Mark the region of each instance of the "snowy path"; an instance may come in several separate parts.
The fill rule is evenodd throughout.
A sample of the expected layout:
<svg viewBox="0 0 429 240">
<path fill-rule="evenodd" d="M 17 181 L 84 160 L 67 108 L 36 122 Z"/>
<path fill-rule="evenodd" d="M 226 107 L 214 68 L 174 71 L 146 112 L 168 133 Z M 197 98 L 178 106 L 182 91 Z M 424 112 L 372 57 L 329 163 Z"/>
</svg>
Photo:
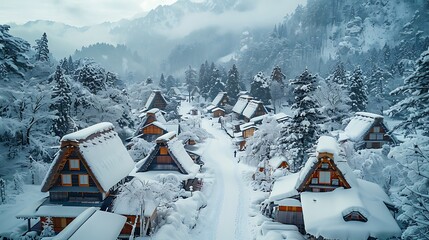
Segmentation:
<svg viewBox="0 0 429 240">
<path fill-rule="evenodd" d="M 211 190 L 211 194 L 207 194 L 208 202 L 207 207 L 202 214 L 201 218 L 204 222 L 195 230 L 196 239 L 216 239 L 220 240 L 247 239 L 251 239 L 248 224 L 249 195 L 248 190 L 242 179 L 236 160 L 233 156 L 233 145 L 230 138 L 224 132 L 219 129 L 218 124 L 212 125 L 211 120 L 203 119 L 202 127 L 214 136 L 207 145 L 203 156 L 207 168 L 214 170 L 215 180 Z"/>
</svg>

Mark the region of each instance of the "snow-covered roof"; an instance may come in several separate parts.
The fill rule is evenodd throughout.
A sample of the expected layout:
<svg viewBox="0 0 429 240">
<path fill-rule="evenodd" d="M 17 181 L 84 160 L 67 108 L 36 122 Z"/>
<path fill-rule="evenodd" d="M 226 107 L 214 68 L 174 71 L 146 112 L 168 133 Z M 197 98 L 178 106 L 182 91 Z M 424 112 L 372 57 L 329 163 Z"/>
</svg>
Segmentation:
<svg viewBox="0 0 429 240">
<path fill-rule="evenodd" d="M 162 129 L 163 130 L 167 131 L 167 129 L 165 125 L 165 124 L 162 123 L 158 121 L 155 121 L 145 126 L 146 127 L 152 125 L 156 126 Z"/>
<path fill-rule="evenodd" d="M 401 231 L 395 220 L 384 203 L 374 196 L 371 190 L 356 187 L 351 189 L 338 188 L 333 191 L 320 193 L 312 192 L 305 192 L 301 194 L 301 200 L 306 232 L 316 237 L 321 236 L 326 239 L 344 239 L 365 240 L 371 237 L 379 239 L 387 239 L 391 237 L 400 237 Z M 367 220 L 367 222 L 355 221 L 345 221 L 344 216 L 354 211 L 361 213 Z"/>
<path fill-rule="evenodd" d="M 65 228 L 56 236 L 48 239 L 56 239 L 60 240 L 65 239 L 71 240 L 92 239 L 100 239 L 113 240 L 117 239 L 126 221 L 126 217 L 116 214 L 103 211 L 100 211 L 96 208 L 92 207 L 87 209 L 83 212 L 76 218 Z"/>
<path fill-rule="evenodd" d="M 303 240 L 305 239 L 299 231 L 296 225 L 289 225 L 277 222 L 273 222 L 265 221 L 261 226 L 261 232 L 264 237 L 263 239 L 276 240 Z"/>
<path fill-rule="evenodd" d="M 225 92 L 219 92 L 215 98 L 213 100 L 211 104 L 212 105 L 216 107 L 219 106 L 219 105 L 224 97 L 225 96 L 227 96 L 227 93 Z"/>
<path fill-rule="evenodd" d="M 179 124 L 171 123 L 167 123 L 165 124 L 164 125 L 164 126 L 168 132 L 174 132 L 178 133 L 179 131 Z"/>
<path fill-rule="evenodd" d="M 277 122 L 281 122 L 285 121 L 290 118 L 291 118 L 290 116 L 282 112 L 275 114 L 274 117 Z"/>
<path fill-rule="evenodd" d="M 42 217 L 63 217 L 72 218 L 76 217 L 84 211 L 90 207 L 74 206 L 53 205 L 41 205 L 37 210 L 35 214 L 35 216 Z"/>
<path fill-rule="evenodd" d="M 176 136 L 176 132 L 172 131 L 170 132 L 169 132 L 161 136 L 156 139 L 156 142 L 167 142 Z"/>
<path fill-rule="evenodd" d="M 332 137 L 328 136 L 322 136 L 318 139 L 318 143 L 316 148 L 316 152 L 317 154 L 326 152 L 329 153 L 333 154 L 335 159 L 337 158 L 340 151 L 338 145 L 337 141 Z"/>
<path fill-rule="evenodd" d="M 210 105 L 206 107 L 206 111 L 211 112 L 212 110 L 212 109 L 216 108 L 216 106 L 211 104 Z"/>
<path fill-rule="evenodd" d="M 248 122 L 250 123 L 246 123 L 239 126 L 240 127 L 240 131 L 244 131 L 251 128 L 256 128 L 255 124 L 252 122 Z"/>
<path fill-rule="evenodd" d="M 380 119 L 382 122 L 383 116 L 371 113 L 363 112 L 357 112 L 346 127 L 344 131 L 347 136 L 353 141 L 357 142 L 360 141 L 369 130 L 376 120 L 376 119 Z"/>
<path fill-rule="evenodd" d="M 113 124 L 108 122 L 102 122 L 80 130 L 66 135 L 62 137 L 61 141 L 81 141 L 86 139 L 92 135 L 94 134 L 101 133 L 108 131 L 115 129 L 114 128 Z"/>
<path fill-rule="evenodd" d="M 194 173 L 196 174 L 199 170 L 199 166 L 195 164 L 189 155 L 186 151 L 181 141 L 176 138 L 177 139 L 170 140 L 168 143 L 168 148 L 170 152 L 172 155 L 172 157 L 176 159 L 186 171 L 189 174 Z"/>
<path fill-rule="evenodd" d="M 168 94 L 171 94 L 180 95 L 181 93 L 180 89 L 176 87 L 171 87 L 169 91 L 168 90 Z"/>
<path fill-rule="evenodd" d="M 34 202 L 33 202 L 28 206 L 27 206 L 18 213 L 15 217 L 19 219 L 22 218 L 26 219 L 31 218 L 39 218 L 36 215 L 38 208 L 46 201 L 48 197 L 46 197 Z"/>
<path fill-rule="evenodd" d="M 90 134 L 91 138 L 87 138 L 84 140 L 79 140 L 78 149 L 89 169 L 94 176 L 96 182 L 98 182 L 103 191 L 106 192 L 115 185 L 122 179 L 128 175 L 134 166 L 134 162 L 122 142 L 117 133 L 112 128 L 108 131 L 104 132 L 104 130 L 99 134 Z M 42 184 L 42 191 L 48 191 L 55 181 L 59 176 L 59 168 L 61 162 L 65 161 L 65 147 L 60 150 L 52 164 Z M 82 129 L 83 135 L 77 134 L 71 136 L 86 136 L 90 131 L 86 129 Z M 104 129 L 106 128 L 94 127 L 89 127 L 90 129 Z M 66 139 L 76 139 L 78 138 L 68 136 Z M 110 124 L 103 124 L 100 126 L 107 126 Z"/>
<path fill-rule="evenodd" d="M 262 115 L 260 116 L 254 117 L 249 120 L 249 121 L 254 123 L 257 124 L 258 124 L 262 123 L 263 119 L 267 116 L 266 115 Z"/>
<path fill-rule="evenodd" d="M 282 162 L 286 162 L 287 161 L 285 157 L 283 156 L 276 156 L 272 158 L 269 161 L 269 165 L 274 169 L 280 168 L 279 167 Z"/>
<path fill-rule="evenodd" d="M 147 101 L 146 102 L 144 109 L 146 110 L 151 109 L 152 105 L 153 102 L 157 94 L 158 95 L 164 100 L 165 103 L 166 101 L 160 90 L 152 90 L 152 92 L 149 97 Z"/>
<path fill-rule="evenodd" d="M 247 118 L 250 119 L 254 116 L 256 111 L 257 111 L 258 107 L 258 106 L 262 106 L 264 109 L 266 114 L 266 111 L 265 107 L 261 101 L 253 100 L 251 100 L 247 105 L 243 111 L 242 115 Z"/>
<path fill-rule="evenodd" d="M 241 95 L 238 99 L 232 110 L 234 112 L 241 115 L 243 111 L 246 107 L 249 101 L 253 98 L 247 95 Z"/>
<path fill-rule="evenodd" d="M 225 110 L 221 108 L 217 107 L 212 109 L 211 108 L 211 112 L 220 111 L 225 112 Z"/>
<path fill-rule="evenodd" d="M 273 185 L 272 191 L 271 192 L 269 198 L 270 201 L 277 201 L 296 196 L 299 194 L 298 190 L 297 190 L 299 186 L 298 181 L 300 177 L 300 172 L 288 175 L 278 178 Z"/>
</svg>

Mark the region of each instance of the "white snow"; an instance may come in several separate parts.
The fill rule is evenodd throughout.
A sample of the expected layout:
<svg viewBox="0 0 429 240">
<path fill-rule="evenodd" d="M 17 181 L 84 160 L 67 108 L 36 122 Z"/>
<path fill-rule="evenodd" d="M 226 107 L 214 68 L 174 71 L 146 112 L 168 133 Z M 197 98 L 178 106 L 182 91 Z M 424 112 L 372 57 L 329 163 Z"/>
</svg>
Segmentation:
<svg viewBox="0 0 429 240">
<path fill-rule="evenodd" d="M 299 194 L 297 190 L 298 186 L 297 185 L 300 175 L 300 173 L 293 173 L 295 174 L 288 175 L 277 179 L 273 186 L 269 199 L 271 201 L 278 201 L 287 198 L 295 196 Z"/>
<path fill-rule="evenodd" d="M 40 217 L 63 217 L 72 218 L 76 217 L 90 207 L 72 206 L 52 205 L 43 205 L 38 208 L 36 212 L 35 216 Z"/>
<path fill-rule="evenodd" d="M 334 155 L 334 159 L 336 159 L 340 156 L 338 156 L 339 152 L 339 148 L 336 140 L 335 139 L 335 138 L 328 136 L 321 136 L 318 141 L 317 147 L 316 150 L 317 153 L 321 153 L 325 152 L 330 153 Z"/>
<path fill-rule="evenodd" d="M 46 239 L 56 239 L 60 240 L 65 239 L 73 240 L 90 239 L 96 239 L 115 240 L 119 235 L 126 221 L 126 217 L 112 213 L 96 210 L 98 209 L 93 207 L 89 208 L 83 212 L 76 218 L 63 230 L 56 236 L 52 238 L 43 238 Z"/>
<path fill-rule="evenodd" d="M 158 142 L 166 142 L 175 137 L 176 136 L 176 132 L 172 131 L 170 132 L 169 132 L 157 138 L 156 141 L 156 142 L 160 141 Z"/>
<path fill-rule="evenodd" d="M 176 138 L 167 142 L 170 151 L 185 170 L 188 174 L 193 175 L 195 175 L 199 170 L 199 166 L 193 162 L 193 161 L 189 155 L 186 151 L 182 143 L 179 139 Z"/>
<path fill-rule="evenodd" d="M 115 129 L 114 128 L 113 124 L 108 122 L 103 122 L 91 126 L 81 130 L 66 135 L 60 140 L 63 141 L 75 141 L 84 140 L 93 134 L 104 132 L 111 130 Z"/>
</svg>

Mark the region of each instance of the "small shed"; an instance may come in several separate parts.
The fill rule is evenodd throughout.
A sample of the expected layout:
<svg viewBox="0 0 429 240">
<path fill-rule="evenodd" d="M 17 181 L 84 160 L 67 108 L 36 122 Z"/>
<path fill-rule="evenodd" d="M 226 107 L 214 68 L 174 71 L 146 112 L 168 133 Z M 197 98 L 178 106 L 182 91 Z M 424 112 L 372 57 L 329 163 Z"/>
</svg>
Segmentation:
<svg viewBox="0 0 429 240">
<path fill-rule="evenodd" d="M 252 118 L 264 115 L 268 113 L 262 101 L 252 100 L 247 104 L 247 105 L 242 114 L 246 122 L 249 122 Z"/>
<path fill-rule="evenodd" d="M 221 108 L 217 107 L 211 110 L 212 111 L 212 115 L 214 118 L 218 117 L 225 116 L 225 110 Z"/>
</svg>

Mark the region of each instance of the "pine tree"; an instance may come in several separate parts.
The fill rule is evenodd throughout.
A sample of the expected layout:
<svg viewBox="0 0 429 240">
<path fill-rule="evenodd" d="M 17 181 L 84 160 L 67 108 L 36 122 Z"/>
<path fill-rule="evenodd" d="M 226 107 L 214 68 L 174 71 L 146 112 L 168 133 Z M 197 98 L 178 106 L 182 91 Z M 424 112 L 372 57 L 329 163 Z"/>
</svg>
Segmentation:
<svg viewBox="0 0 429 240">
<path fill-rule="evenodd" d="M 188 95 L 188 99 L 190 102 L 191 98 L 191 92 L 194 87 L 197 83 L 197 73 L 190 65 L 189 67 L 185 72 L 185 80 L 187 87 Z"/>
<path fill-rule="evenodd" d="M 48 237 L 55 236 L 54 228 L 52 219 L 51 217 L 47 217 L 45 221 L 43 223 L 42 229 L 43 227 L 43 229 L 41 233 L 41 237 Z"/>
<path fill-rule="evenodd" d="M 209 65 L 207 61 L 203 64 L 202 64 L 200 69 L 199 76 L 199 85 L 200 91 L 202 96 L 206 99 L 208 98 L 208 94 L 211 88 L 210 82 L 212 74 L 212 70 L 211 70 Z"/>
<path fill-rule="evenodd" d="M 162 72 L 159 83 L 160 88 L 165 89 L 166 87 L 166 81 L 163 73 Z"/>
<path fill-rule="evenodd" d="M 232 102 L 234 102 L 237 98 L 237 96 L 240 90 L 239 87 L 239 73 L 237 68 L 235 64 L 234 64 L 230 70 L 228 71 L 228 75 L 225 88 L 228 95 Z"/>
<path fill-rule="evenodd" d="M 265 77 L 264 73 L 260 72 L 256 75 L 255 75 L 251 84 L 251 88 L 250 92 L 251 96 L 262 101 L 265 104 L 269 104 L 271 97 L 268 79 Z"/>
<path fill-rule="evenodd" d="M 60 63 L 61 68 L 64 70 L 64 74 L 69 75 L 70 73 L 67 59 L 65 58 L 61 60 Z"/>
<path fill-rule="evenodd" d="M 166 80 L 166 89 L 168 90 L 173 87 L 177 86 L 177 80 L 171 75 L 169 75 Z"/>
<path fill-rule="evenodd" d="M 5 77 L 9 74 L 14 74 L 19 76 L 23 78 L 25 76 L 23 72 L 29 69 L 33 66 L 29 61 L 26 53 L 30 48 L 30 44 L 24 40 L 13 36 L 8 33 L 11 26 L 0 24 L 0 46 L 2 46 L 0 49 L 0 76 Z"/>
<path fill-rule="evenodd" d="M 405 114 L 406 120 L 401 123 L 400 126 L 406 129 L 417 129 L 422 130 L 425 136 L 429 136 L 429 49 L 422 53 L 420 57 L 416 62 L 416 70 L 408 77 L 404 81 L 404 85 L 394 90 L 392 94 L 396 95 L 401 94 L 405 95 L 405 98 L 390 108 L 389 112 L 392 115 L 400 113 Z"/>
<path fill-rule="evenodd" d="M 68 61 L 68 69 L 69 73 L 68 74 L 70 75 L 74 73 L 75 67 L 74 63 L 71 56 L 69 56 Z"/>
<path fill-rule="evenodd" d="M 46 33 L 43 33 L 41 39 L 37 39 L 36 42 L 36 46 L 34 46 L 35 52 L 36 50 L 36 56 L 35 54 L 36 61 L 47 62 L 49 61 L 49 54 L 48 41 Z"/>
<path fill-rule="evenodd" d="M 79 68 L 75 71 L 75 79 L 80 82 L 83 86 L 87 87 L 90 92 L 94 94 L 95 94 L 101 90 L 105 89 L 105 70 L 93 61 L 91 61 L 83 64 L 83 66 Z"/>
<path fill-rule="evenodd" d="M 351 110 L 354 112 L 365 111 L 367 102 L 368 102 L 366 90 L 366 86 L 364 84 L 362 71 L 360 67 L 361 66 L 357 66 L 353 72 L 351 76 L 349 81 L 350 83 L 350 92 L 351 106 Z"/>
<path fill-rule="evenodd" d="M 290 160 L 290 164 L 292 167 L 292 171 L 298 171 L 302 166 L 308 157 L 308 153 L 315 144 L 320 132 L 319 125 L 321 119 L 321 115 L 319 111 L 320 106 L 317 103 L 313 98 L 314 93 L 316 89 L 316 77 L 310 74 L 307 69 L 299 76 L 289 83 L 294 87 L 295 101 L 291 108 L 294 110 L 294 115 L 290 123 L 285 125 L 281 132 L 281 136 L 279 139 L 279 145 L 281 145 L 284 150 L 283 150 Z"/>
<path fill-rule="evenodd" d="M 278 66 L 276 66 L 273 70 L 271 75 L 271 79 L 272 81 L 276 81 L 281 84 L 283 85 L 284 84 L 283 81 L 285 79 L 285 75 L 282 72 L 281 68 Z"/>
<path fill-rule="evenodd" d="M 118 77 L 116 73 L 108 72 L 106 74 L 106 78 L 105 83 L 106 81 L 106 86 L 110 87 L 114 87 L 117 86 L 118 82 Z"/>
<path fill-rule="evenodd" d="M 343 88 L 346 87 L 347 83 L 346 71 L 345 71 L 343 63 L 341 62 L 342 61 L 338 62 L 332 74 L 329 78 L 331 81 L 337 84 Z"/>
<path fill-rule="evenodd" d="M 214 99 L 218 94 L 220 92 L 226 91 L 225 90 L 225 84 L 222 82 L 220 77 L 218 77 L 215 81 L 215 83 L 211 89 L 210 88 L 209 95 L 210 99 Z"/>
<path fill-rule="evenodd" d="M 51 97 L 54 100 L 50 107 L 51 110 L 56 110 L 55 117 L 53 121 L 53 131 L 55 135 L 61 137 L 68 133 L 70 126 L 70 117 L 71 95 L 71 91 L 70 86 L 68 82 L 63 73 L 63 71 L 60 66 L 57 66 L 56 72 L 54 73 L 53 80 L 54 84 Z"/>
</svg>

